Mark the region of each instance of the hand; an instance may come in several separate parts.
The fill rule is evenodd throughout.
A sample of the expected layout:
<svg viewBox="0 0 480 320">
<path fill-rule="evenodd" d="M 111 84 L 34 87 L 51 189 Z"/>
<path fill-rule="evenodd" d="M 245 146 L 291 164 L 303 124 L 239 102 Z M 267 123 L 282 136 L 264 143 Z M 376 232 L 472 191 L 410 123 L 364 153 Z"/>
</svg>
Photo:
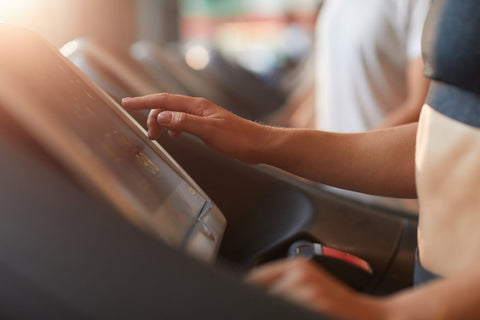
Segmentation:
<svg viewBox="0 0 480 320">
<path fill-rule="evenodd" d="M 258 152 L 262 147 L 262 143 L 265 139 L 268 128 L 235 115 L 205 99 L 165 93 L 161 93 L 134 98 L 125 98 L 121 101 L 124 108 L 137 110 L 144 109 L 151 109 L 147 122 L 148 133 L 150 139 L 158 139 L 163 128 L 167 129 L 170 136 L 175 137 L 179 135 L 184 131 L 196 135 L 212 148 L 227 155 L 232 156 L 247 163 L 258 163 Z"/>
<path fill-rule="evenodd" d="M 246 280 L 250 283 L 266 289 L 271 293 L 314 310 L 319 311 L 343 318 L 350 319 L 376 319 L 381 318 L 384 313 L 383 306 L 381 302 L 373 298 L 369 298 L 356 293 L 341 283 L 311 261 L 299 258 L 272 263 L 261 267 L 255 270 L 248 275 Z"/>
</svg>

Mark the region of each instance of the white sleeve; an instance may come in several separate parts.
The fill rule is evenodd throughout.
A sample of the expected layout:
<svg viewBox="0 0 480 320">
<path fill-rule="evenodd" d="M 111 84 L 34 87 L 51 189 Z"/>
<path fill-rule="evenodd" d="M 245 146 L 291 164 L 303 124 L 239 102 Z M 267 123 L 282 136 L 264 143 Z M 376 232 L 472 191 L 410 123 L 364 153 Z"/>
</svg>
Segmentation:
<svg viewBox="0 0 480 320">
<path fill-rule="evenodd" d="M 423 28 L 428 11 L 430 7 L 431 0 L 413 0 L 407 1 L 403 0 L 401 1 L 409 2 L 409 12 L 407 12 L 408 16 L 406 20 L 407 21 L 406 40 L 406 52 L 408 60 L 416 59 L 421 57 L 421 40 Z"/>
</svg>

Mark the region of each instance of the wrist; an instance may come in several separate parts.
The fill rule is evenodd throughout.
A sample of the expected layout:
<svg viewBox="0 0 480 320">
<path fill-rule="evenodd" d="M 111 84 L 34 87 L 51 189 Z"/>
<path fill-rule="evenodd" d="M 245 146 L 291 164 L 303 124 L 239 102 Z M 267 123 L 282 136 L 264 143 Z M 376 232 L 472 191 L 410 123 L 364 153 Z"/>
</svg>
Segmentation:
<svg viewBox="0 0 480 320">
<path fill-rule="evenodd" d="M 261 163 L 267 164 L 271 164 L 271 158 L 275 156 L 275 149 L 278 142 L 282 135 L 282 129 L 280 128 L 254 123 L 254 127 L 252 132 L 254 132 L 253 136 L 249 150 L 250 158 L 251 159 L 250 163 L 258 164 Z"/>
<path fill-rule="evenodd" d="M 367 319 L 371 320 L 378 319 L 378 320 L 385 319 L 392 319 L 394 318 L 389 309 L 387 304 L 386 304 L 384 299 L 378 298 L 373 297 L 365 295 L 360 295 L 358 302 L 359 306 L 359 310 L 361 310 L 361 315 L 359 319 Z"/>
</svg>

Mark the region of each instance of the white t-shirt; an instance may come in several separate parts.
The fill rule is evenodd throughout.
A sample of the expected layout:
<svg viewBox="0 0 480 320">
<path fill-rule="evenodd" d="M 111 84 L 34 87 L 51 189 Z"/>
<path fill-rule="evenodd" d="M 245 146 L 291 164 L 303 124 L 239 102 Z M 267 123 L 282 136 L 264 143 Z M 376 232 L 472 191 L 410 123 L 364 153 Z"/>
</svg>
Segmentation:
<svg viewBox="0 0 480 320">
<path fill-rule="evenodd" d="M 400 105 L 406 97 L 406 68 L 409 61 L 421 57 L 421 37 L 423 26 L 430 4 L 430 0 L 327 0 L 319 16 L 316 33 L 316 90 L 317 94 L 316 109 L 317 129 L 334 132 L 349 133 L 366 131 L 379 125 L 388 113 Z M 328 189 L 347 197 L 356 199 L 364 202 L 413 212 L 417 212 L 417 202 L 406 200 L 372 196 L 328 187 Z"/>
<path fill-rule="evenodd" d="M 406 69 L 408 61 L 421 57 L 421 35 L 425 18 L 429 8 L 430 0 L 327 0 L 319 16 L 316 34 L 316 75 L 317 91 L 316 116 L 317 128 L 322 130 L 345 133 L 366 131 L 380 124 L 386 115 L 402 103 L 406 96 Z"/>
</svg>

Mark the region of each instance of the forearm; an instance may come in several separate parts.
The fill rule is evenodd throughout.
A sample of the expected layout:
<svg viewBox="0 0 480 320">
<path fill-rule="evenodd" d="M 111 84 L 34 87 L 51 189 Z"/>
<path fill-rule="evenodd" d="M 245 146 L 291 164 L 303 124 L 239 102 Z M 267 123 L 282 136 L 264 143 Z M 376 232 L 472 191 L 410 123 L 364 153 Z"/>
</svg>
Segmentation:
<svg viewBox="0 0 480 320">
<path fill-rule="evenodd" d="M 346 189 L 387 196 L 408 197 L 415 197 L 414 158 L 416 124 L 358 134 L 339 134 L 303 129 L 288 129 L 265 126 L 241 118 L 204 99 L 170 94 L 157 94 L 142 97 L 123 99 L 123 106 L 130 109 L 137 109 L 151 108 L 147 123 L 149 137 L 156 140 L 164 127 L 174 137 L 185 131 L 196 135 L 208 145 L 219 152 L 236 158 L 247 163 L 266 163 L 315 181 Z"/>
<path fill-rule="evenodd" d="M 394 111 L 387 115 L 387 116 L 377 128 L 377 129 L 381 129 L 411 123 L 418 122 L 422 104 L 409 103 L 405 103 L 398 108 Z"/>
<path fill-rule="evenodd" d="M 262 136 L 261 143 L 257 144 L 257 162 L 267 163 L 309 179 L 334 186 L 356 191 L 387 196 L 406 197 L 415 197 L 414 156 L 416 128 L 416 123 L 400 127 L 357 134 L 341 134 L 301 129 L 268 128 Z"/>
</svg>

